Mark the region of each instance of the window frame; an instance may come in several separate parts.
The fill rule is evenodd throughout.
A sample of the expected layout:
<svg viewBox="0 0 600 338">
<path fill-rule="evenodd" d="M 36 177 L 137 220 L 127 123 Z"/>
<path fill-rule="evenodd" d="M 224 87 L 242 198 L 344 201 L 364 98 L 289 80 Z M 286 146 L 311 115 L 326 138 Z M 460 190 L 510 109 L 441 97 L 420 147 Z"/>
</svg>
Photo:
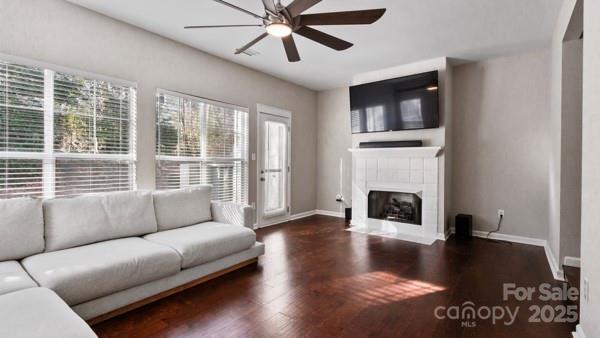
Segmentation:
<svg viewBox="0 0 600 338">
<path fill-rule="evenodd" d="M 44 131 L 44 140 L 43 151 L 39 152 L 17 151 L 0 151 L 0 160 L 42 160 L 42 188 L 41 197 L 46 198 L 55 198 L 55 187 L 56 161 L 63 159 L 122 161 L 130 161 L 130 190 L 137 190 L 137 177 L 136 173 L 137 157 L 137 115 L 138 110 L 137 101 L 138 86 L 136 82 L 124 80 L 103 75 L 26 58 L 0 53 L 0 61 L 40 69 L 44 71 L 44 103 L 43 107 Z M 129 154 L 104 154 L 82 153 L 71 153 L 55 152 L 54 147 L 54 120 L 55 116 L 54 105 L 54 76 L 56 72 L 84 78 L 88 80 L 108 82 L 112 84 L 130 88 L 135 91 L 135 95 L 129 95 L 129 106 L 135 108 L 130 111 L 129 146 Z"/>
<path fill-rule="evenodd" d="M 235 164 L 235 162 L 240 162 L 245 165 L 245 174 L 246 180 L 243 194 L 245 197 L 245 201 L 239 201 L 239 203 L 245 204 L 249 203 L 250 177 L 249 178 L 250 164 L 249 156 L 250 150 L 250 108 L 226 102 L 206 98 L 199 96 L 184 93 L 161 88 L 157 88 L 155 94 L 155 129 L 156 138 L 154 147 L 155 151 L 155 163 L 158 165 L 160 161 L 170 162 L 187 162 L 197 164 L 205 163 L 212 164 Z M 206 104 L 218 106 L 238 111 L 241 111 L 247 114 L 247 132 L 245 136 L 245 146 L 242 150 L 243 157 L 210 157 L 206 156 L 206 146 L 201 147 L 201 154 L 199 157 L 189 156 L 183 156 L 163 155 L 159 154 L 157 148 L 160 137 L 160 129 L 158 125 L 159 108 L 160 104 L 159 99 L 161 95 L 165 95 L 174 96 L 184 100 L 201 101 Z M 205 145 L 207 136 L 206 127 L 206 121 L 202 121 L 201 130 L 201 144 Z M 155 183 L 159 173 L 155 172 Z M 157 185 L 156 190 L 160 189 Z"/>
</svg>

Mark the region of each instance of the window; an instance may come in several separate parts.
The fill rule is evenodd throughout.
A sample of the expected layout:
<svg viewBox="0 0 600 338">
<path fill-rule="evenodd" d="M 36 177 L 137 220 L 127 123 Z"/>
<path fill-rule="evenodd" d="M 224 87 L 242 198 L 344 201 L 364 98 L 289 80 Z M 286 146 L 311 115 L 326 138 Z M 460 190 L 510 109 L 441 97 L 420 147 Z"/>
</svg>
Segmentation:
<svg viewBox="0 0 600 338">
<path fill-rule="evenodd" d="M 0 61 L 0 198 L 24 196 L 43 197 L 69 196 L 87 193 L 128 190 L 135 190 L 135 159 L 136 89 L 131 85 L 89 78 L 43 68 Z"/>
<path fill-rule="evenodd" d="M 191 96 L 160 90 L 157 94 L 157 141 L 156 145 L 157 161 L 156 189 L 173 189 L 198 184 L 212 184 L 212 200 L 247 203 L 248 187 L 248 109 Z"/>
</svg>

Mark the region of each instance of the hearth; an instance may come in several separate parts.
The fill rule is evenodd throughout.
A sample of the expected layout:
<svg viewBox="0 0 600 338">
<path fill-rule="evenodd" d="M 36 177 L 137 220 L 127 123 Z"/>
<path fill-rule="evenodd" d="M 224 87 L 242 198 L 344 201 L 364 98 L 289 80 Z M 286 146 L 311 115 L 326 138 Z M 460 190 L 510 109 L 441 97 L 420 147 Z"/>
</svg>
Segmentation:
<svg viewBox="0 0 600 338">
<path fill-rule="evenodd" d="M 422 225 L 422 199 L 417 194 L 401 192 L 379 191 L 370 191 L 368 197 L 368 218 L 418 225 Z"/>
<path fill-rule="evenodd" d="M 352 214 L 351 227 L 359 231 L 379 236 L 395 238 L 428 245 L 443 237 L 443 228 L 444 208 L 443 175 L 439 172 L 442 147 L 431 147 L 371 148 L 367 149 L 351 148 L 353 160 L 352 185 Z"/>
</svg>

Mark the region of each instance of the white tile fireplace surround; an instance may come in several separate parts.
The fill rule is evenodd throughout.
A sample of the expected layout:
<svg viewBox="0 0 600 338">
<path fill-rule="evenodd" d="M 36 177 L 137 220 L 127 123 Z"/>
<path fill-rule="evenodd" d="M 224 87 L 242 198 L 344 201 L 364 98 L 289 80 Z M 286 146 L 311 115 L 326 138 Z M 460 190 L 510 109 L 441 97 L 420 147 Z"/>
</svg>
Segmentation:
<svg viewBox="0 0 600 338">
<path fill-rule="evenodd" d="M 438 199 L 440 189 L 439 184 L 439 164 L 438 157 L 442 151 L 442 147 L 412 147 L 408 148 L 387 148 L 351 149 L 353 161 L 352 194 L 352 218 L 350 231 L 395 238 L 430 245 L 438 238 L 439 206 Z M 417 225 L 367 217 L 370 191 L 384 191 L 417 194 L 421 198 L 422 205 L 421 226 Z"/>
</svg>

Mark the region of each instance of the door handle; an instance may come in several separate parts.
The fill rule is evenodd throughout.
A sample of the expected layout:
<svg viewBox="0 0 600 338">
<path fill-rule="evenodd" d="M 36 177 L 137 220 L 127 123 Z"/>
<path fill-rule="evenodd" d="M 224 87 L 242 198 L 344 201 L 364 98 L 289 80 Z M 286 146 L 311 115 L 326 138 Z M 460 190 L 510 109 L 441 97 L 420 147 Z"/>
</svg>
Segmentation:
<svg viewBox="0 0 600 338">
<path fill-rule="evenodd" d="M 261 182 L 264 182 L 265 180 L 264 176 L 263 178 L 262 176 L 260 179 Z"/>
</svg>

